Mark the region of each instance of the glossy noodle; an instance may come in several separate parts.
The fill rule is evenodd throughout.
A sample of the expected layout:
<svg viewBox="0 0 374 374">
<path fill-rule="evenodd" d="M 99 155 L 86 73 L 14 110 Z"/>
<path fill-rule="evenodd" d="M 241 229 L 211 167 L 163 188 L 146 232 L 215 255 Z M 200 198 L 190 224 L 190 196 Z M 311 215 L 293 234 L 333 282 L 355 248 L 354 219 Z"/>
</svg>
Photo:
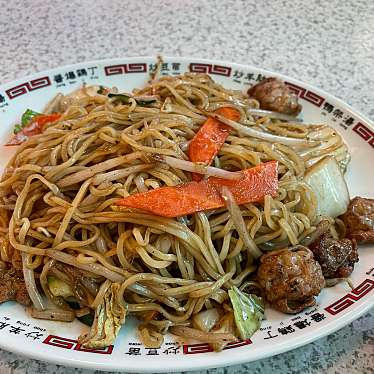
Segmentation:
<svg viewBox="0 0 374 374">
<path fill-rule="evenodd" d="M 36 310 L 64 310 L 67 316 L 97 311 L 90 335 L 80 338 L 88 346 L 96 347 L 111 344 L 127 313 L 140 318 L 139 335 L 144 343 L 151 347 L 161 346 L 163 334 L 169 330 L 183 337 L 194 336 L 213 344 L 234 339 L 236 335 L 232 327 L 218 331 L 202 331 L 192 319 L 201 312 L 215 309 L 223 322 L 232 311 L 227 292 L 231 287 L 256 287 L 256 263 L 244 242 L 248 239 L 260 253 L 297 245 L 315 230 L 318 222 L 316 196 L 304 179 L 306 170 L 325 156 L 334 156 L 343 172 L 349 160 L 347 149 L 340 136 L 329 126 L 282 121 L 265 116 L 251 114 L 251 109 L 259 109 L 259 102 L 240 92 L 223 88 L 205 74 L 187 74 L 176 77 L 163 77 L 134 92 L 125 103 L 116 96 L 117 89 L 85 87 L 68 96 L 59 95 L 45 111 L 62 113 L 60 119 L 45 126 L 42 133 L 31 137 L 19 147 L 5 170 L 0 186 L 1 206 L 0 215 L 1 231 L 10 244 L 1 246 L 1 261 L 21 261 L 28 291 Z M 165 186 L 176 186 L 191 181 L 191 173 L 178 165 L 170 166 L 160 155 L 188 161 L 188 144 L 211 113 L 222 107 L 233 107 L 241 114 L 238 121 L 220 119 L 232 129 L 211 166 L 231 172 L 250 168 L 272 160 L 278 161 L 279 190 L 275 198 L 267 194 L 262 201 L 240 205 L 239 209 L 249 236 L 244 240 L 238 229 L 237 221 L 226 207 L 175 218 L 167 218 L 134 209 L 117 207 L 118 200 L 134 194 L 142 193 Z M 66 292 L 51 292 L 50 279 L 63 282 Z M 72 308 L 71 299 L 80 305 Z"/>
</svg>

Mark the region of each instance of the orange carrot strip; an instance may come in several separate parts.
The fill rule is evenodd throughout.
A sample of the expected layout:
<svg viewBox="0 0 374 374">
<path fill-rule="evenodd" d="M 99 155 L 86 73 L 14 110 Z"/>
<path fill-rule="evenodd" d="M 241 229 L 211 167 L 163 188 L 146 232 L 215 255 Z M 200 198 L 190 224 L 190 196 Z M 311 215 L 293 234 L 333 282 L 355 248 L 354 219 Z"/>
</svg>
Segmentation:
<svg viewBox="0 0 374 374">
<path fill-rule="evenodd" d="M 213 177 L 197 182 L 195 181 L 172 187 L 162 187 L 142 193 L 134 194 L 120 200 L 117 204 L 122 206 L 144 210 L 153 214 L 165 217 L 176 217 L 191 214 L 200 211 L 219 208 L 226 205 L 221 195 L 220 190 L 220 186 L 227 186 L 233 195 L 238 205 L 242 204 L 263 201 L 265 195 L 276 196 L 278 189 L 278 161 L 270 161 L 249 169 L 242 170 L 243 178 L 239 180 L 227 180 Z"/>
<path fill-rule="evenodd" d="M 202 163 L 206 165 L 210 165 L 224 143 L 230 131 L 230 126 L 210 117 L 206 121 L 201 127 L 189 144 L 188 152 L 190 161 Z M 236 109 L 229 107 L 223 107 L 216 110 L 215 112 L 229 119 L 236 121 L 240 118 L 240 114 Z M 199 174 L 195 173 L 191 175 L 193 180 L 198 181 L 203 177 Z"/>
<path fill-rule="evenodd" d="M 26 126 L 20 131 L 14 135 L 6 145 L 6 146 L 10 146 L 19 145 L 25 141 L 31 136 L 36 135 L 42 133 L 44 127 L 47 123 L 57 121 L 61 116 L 61 114 L 57 113 L 56 114 L 46 115 L 39 115 L 34 117 L 27 126 Z"/>
</svg>

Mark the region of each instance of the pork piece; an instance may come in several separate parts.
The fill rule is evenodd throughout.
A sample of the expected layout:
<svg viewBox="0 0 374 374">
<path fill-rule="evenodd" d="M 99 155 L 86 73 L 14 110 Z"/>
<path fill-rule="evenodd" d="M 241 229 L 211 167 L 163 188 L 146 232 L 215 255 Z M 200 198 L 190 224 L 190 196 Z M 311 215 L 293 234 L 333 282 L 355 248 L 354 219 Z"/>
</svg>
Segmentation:
<svg viewBox="0 0 374 374">
<path fill-rule="evenodd" d="M 10 244 L 9 238 L 7 237 L 0 236 L 0 248 L 1 252 L 5 254 L 7 258 L 7 261 L 11 262 L 12 266 L 17 270 L 22 270 L 22 259 L 19 251 L 14 249 Z"/>
<path fill-rule="evenodd" d="M 12 268 L 0 270 L 0 303 L 8 301 L 15 301 L 22 305 L 27 306 L 31 305 L 31 301 L 28 294 L 25 284 L 22 271 Z"/>
<path fill-rule="evenodd" d="M 351 274 L 354 268 L 354 264 L 359 261 L 357 249 L 357 245 L 355 239 L 350 240 L 346 238 L 338 240 L 333 238 L 329 231 L 327 231 L 321 235 L 314 241 L 309 246 L 313 253 L 315 258 L 321 266 L 323 274 L 325 278 L 346 278 Z"/>
<path fill-rule="evenodd" d="M 298 98 L 289 88 L 284 82 L 276 78 L 267 78 L 259 83 L 251 87 L 247 92 L 249 96 L 254 98 L 259 101 L 261 110 L 262 109 L 273 111 L 290 115 L 297 115 L 301 111 L 302 107 L 298 102 Z"/>
<path fill-rule="evenodd" d="M 340 217 L 346 225 L 346 235 L 348 238 L 355 239 L 359 243 L 374 243 L 374 199 L 365 198 L 359 197 L 355 197 L 349 204 L 346 212 Z"/>
<path fill-rule="evenodd" d="M 315 305 L 315 296 L 317 296 L 325 285 L 325 281 L 323 276 L 321 267 L 318 262 L 314 260 L 312 252 L 306 247 L 299 245 L 295 247 L 271 252 L 261 257 L 261 262 L 258 271 L 258 280 L 262 288 L 269 303 L 278 310 L 287 313 L 297 313 L 306 308 Z"/>
</svg>

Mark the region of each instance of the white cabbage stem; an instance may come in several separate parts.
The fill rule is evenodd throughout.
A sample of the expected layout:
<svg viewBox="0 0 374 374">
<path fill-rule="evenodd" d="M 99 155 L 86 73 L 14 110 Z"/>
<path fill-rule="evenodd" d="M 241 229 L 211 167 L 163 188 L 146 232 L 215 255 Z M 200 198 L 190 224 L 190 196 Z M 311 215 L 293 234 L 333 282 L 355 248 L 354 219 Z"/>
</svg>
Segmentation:
<svg viewBox="0 0 374 374">
<path fill-rule="evenodd" d="M 192 172 L 205 175 L 210 176 L 231 180 L 239 180 L 243 178 L 243 174 L 240 172 L 232 172 L 222 169 L 214 167 L 196 163 L 180 159 L 174 158 L 175 157 L 157 155 L 155 158 L 160 161 L 164 162 L 170 166 L 178 169 Z"/>
<path fill-rule="evenodd" d="M 301 118 L 300 118 L 282 113 L 271 111 L 260 109 L 251 108 L 246 111 L 250 114 L 257 116 L 265 117 L 282 120 L 295 123 L 301 123 L 303 122 Z"/>
<path fill-rule="evenodd" d="M 241 125 L 240 123 L 230 120 L 223 116 L 216 113 L 209 113 L 210 116 L 231 127 L 236 130 L 241 134 L 245 135 L 259 139 L 269 142 L 278 143 L 290 146 L 301 146 L 310 147 L 314 146 L 320 142 L 307 139 L 293 138 L 276 135 L 262 131 L 259 131 L 253 128 Z"/>
</svg>

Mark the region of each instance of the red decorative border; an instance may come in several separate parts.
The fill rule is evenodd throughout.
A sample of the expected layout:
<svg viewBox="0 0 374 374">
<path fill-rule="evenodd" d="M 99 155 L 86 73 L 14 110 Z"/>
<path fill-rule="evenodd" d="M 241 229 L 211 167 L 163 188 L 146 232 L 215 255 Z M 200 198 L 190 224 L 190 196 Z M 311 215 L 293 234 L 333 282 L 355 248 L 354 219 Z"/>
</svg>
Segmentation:
<svg viewBox="0 0 374 374">
<path fill-rule="evenodd" d="M 35 79 L 34 79 L 28 82 L 23 83 L 17 86 L 11 88 L 5 91 L 9 99 L 13 99 L 17 97 L 27 93 L 41 88 L 46 87 L 51 85 L 51 82 L 48 76 L 47 76 L 39 78 Z"/>
<path fill-rule="evenodd" d="M 43 342 L 45 344 L 53 346 L 70 350 L 72 349 L 76 351 L 87 352 L 91 353 L 104 354 L 111 354 L 113 350 L 113 345 L 111 345 L 105 348 L 101 349 L 89 349 L 84 347 L 80 344 L 79 344 L 77 340 L 70 339 L 53 335 L 49 335 Z"/>
<path fill-rule="evenodd" d="M 201 73 L 213 74 L 218 75 L 229 77 L 231 76 L 231 74 L 232 68 L 230 67 L 225 66 L 208 64 L 200 63 L 190 63 L 189 68 L 190 72 Z"/>
<path fill-rule="evenodd" d="M 303 97 L 305 94 L 307 90 L 304 88 L 289 82 L 285 82 L 285 84 L 289 87 L 290 91 L 294 93 L 299 97 Z"/>
<path fill-rule="evenodd" d="M 105 66 L 104 68 L 105 74 L 106 76 L 122 74 L 133 73 L 143 73 L 147 72 L 147 64 L 145 63 L 132 63 L 128 64 L 124 64 Z"/>
<path fill-rule="evenodd" d="M 213 350 L 209 345 L 208 343 L 196 343 L 198 344 L 184 345 L 183 346 L 183 354 L 191 354 L 204 353 L 213 352 Z M 252 344 L 252 341 L 249 339 L 242 341 L 237 341 L 229 343 L 224 349 L 225 350 L 239 347 L 247 345 Z"/>
<path fill-rule="evenodd" d="M 373 148 L 374 146 L 374 132 L 366 126 L 360 122 L 358 122 L 353 128 L 352 130 L 356 133 L 363 139 L 369 143 Z"/>
<path fill-rule="evenodd" d="M 73 348 L 76 345 L 77 341 L 72 339 L 64 338 L 57 336 L 53 335 L 49 335 L 43 342 L 45 344 L 52 345 L 50 346 L 55 346 L 60 348 L 69 349 L 69 350 Z"/>
<path fill-rule="evenodd" d="M 197 343 L 199 344 L 183 345 L 183 354 L 189 354 L 206 353 L 211 352 L 214 350 L 206 343 Z"/>
<path fill-rule="evenodd" d="M 352 305 L 366 295 L 371 291 L 374 290 L 374 281 L 370 279 L 365 279 L 363 282 L 349 293 L 324 309 L 332 315 L 336 315 L 347 308 Z"/>
<path fill-rule="evenodd" d="M 286 86 L 287 85 L 291 91 L 295 93 L 298 97 L 302 98 L 318 107 L 321 107 L 325 99 L 311 91 L 306 90 L 306 89 L 295 84 L 289 82 L 285 82 Z"/>
</svg>

